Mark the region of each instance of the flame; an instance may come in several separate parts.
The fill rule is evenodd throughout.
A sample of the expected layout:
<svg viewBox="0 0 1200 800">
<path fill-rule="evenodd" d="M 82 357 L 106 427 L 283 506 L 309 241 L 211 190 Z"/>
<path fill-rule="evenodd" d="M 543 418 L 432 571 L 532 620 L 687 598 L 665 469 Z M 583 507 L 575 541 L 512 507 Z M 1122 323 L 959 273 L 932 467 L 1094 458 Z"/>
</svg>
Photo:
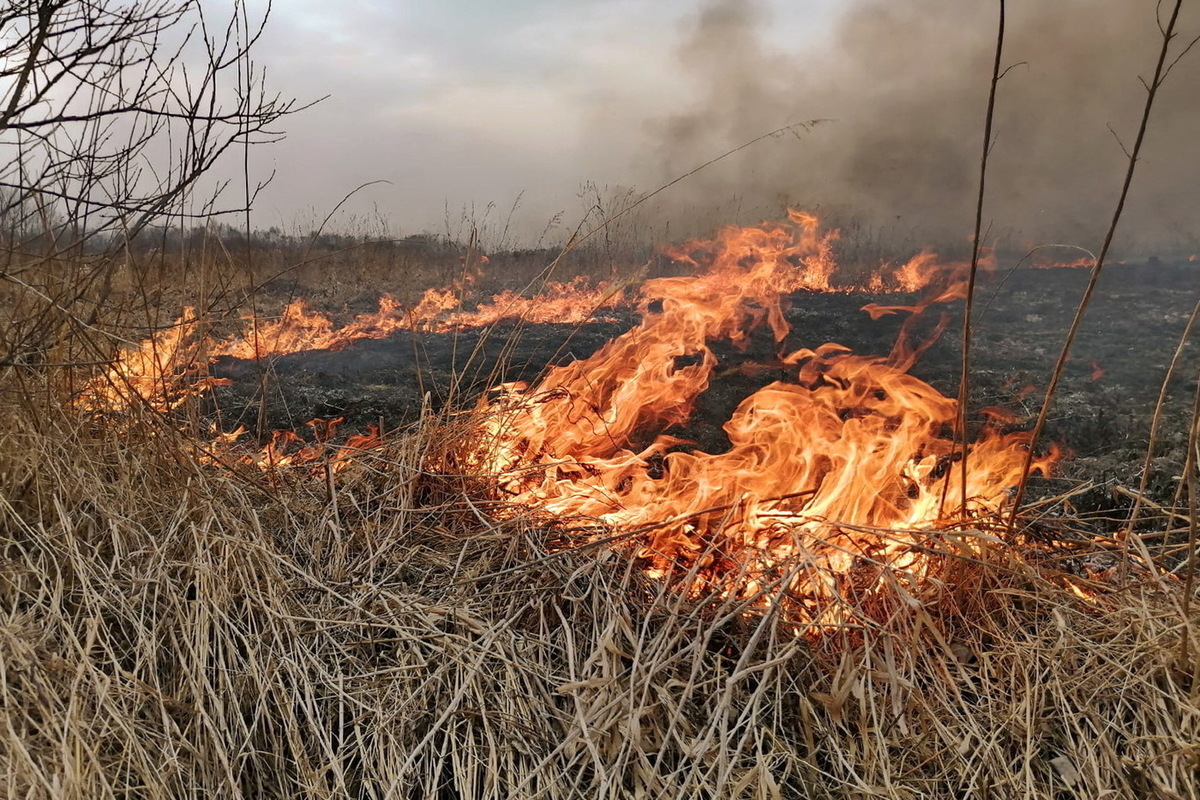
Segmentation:
<svg viewBox="0 0 1200 800">
<path fill-rule="evenodd" d="M 275 430 L 264 447 L 256 449 L 238 445 L 247 432 L 243 425 L 228 433 L 213 428 L 209 441 L 198 449 L 197 461 L 210 466 L 251 465 L 276 478 L 284 469 L 295 468 L 303 474 L 319 475 L 327 470 L 333 474 L 339 473 L 351 465 L 362 453 L 382 447 L 385 442 L 378 425 L 368 425 L 366 433 L 351 434 L 341 446 L 334 444 L 338 427 L 345 419 L 340 417 L 332 419 L 316 418 L 305 424 L 312 429 L 314 441 L 309 443 L 293 430 Z"/>
<path fill-rule="evenodd" d="M 509 290 L 501 292 L 471 311 L 462 308 L 463 298 L 450 289 L 428 289 L 416 305 L 408 309 L 391 295 L 382 296 L 376 313 L 360 315 L 345 327 L 335 328 L 327 315 L 310 310 L 303 298 L 288 304 L 277 320 L 265 321 L 250 320 L 248 332 L 211 346 L 209 350 L 214 357 L 225 355 L 246 359 L 276 356 L 313 350 L 340 350 L 359 340 L 385 338 L 399 331 L 411 330 L 441 333 L 487 326 L 506 319 L 519 319 L 531 323 L 559 322 L 577 324 L 594 318 L 599 309 L 619 304 L 621 289 L 604 282 L 592 286 L 581 277 L 568 282 L 551 282 L 534 298 Z"/>
<path fill-rule="evenodd" d="M 1030 266 L 1035 269 L 1092 269 L 1095 265 L 1095 260 L 1090 257 L 1080 257 L 1076 259 L 1068 261 L 1047 261 L 1036 258 L 1031 262 Z"/>
<path fill-rule="evenodd" d="M 173 324 L 135 346 L 121 350 L 109 369 L 86 387 L 77 402 L 81 409 L 95 413 L 124 412 L 139 401 L 164 414 L 228 381 L 208 377 L 208 364 L 222 356 L 246 359 L 266 358 L 313 350 L 340 350 L 361 339 L 383 339 L 399 331 L 443 333 L 483 327 L 514 318 L 532 324 L 551 323 L 579 324 L 596 318 L 601 310 L 625 307 L 628 301 L 626 287 L 608 282 L 591 283 L 584 275 L 565 282 L 549 281 L 532 297 L 509 289 L 473 303 L 474 287 L 481 275 L 476 265 L 455 286 L 427 289 L 417 303 L 408 308 L 392 295 L 382 295 L 376 312 L 360 315 L 344 327 L 336 327 L 330 317 L 310 308 L 304 299 L 293 300 L 275 318 L 247 317 L 241 331 L 225 338 L 211 336 L 212 321 L 187 306 Z M 838 232 L 821 232 L 816 216 L 792 210 L 787 223 L 753 228 L 726 228 L 715 241 L 698 240 L 663 249 L 671 259 L 696 269 L 703 263 L 717 270 L 735 271 L 735 261 L 750 256 L 777 259 L 775 294 L 798 291 L 831 292 L 869 291 L 875 293 L 919 292 L 945 279 L 949 266 L 940 264 L 931 252 L 923 252 L 899 266 L 883 264 L 864 280 L 835 283 L 836 263 L 831 252 Z M 879 313 L 892 313 L 910 306 L 880 307 Z M 487 257 L 478 256 L 478 264 L 488 264 Z"/>
<path fill-rule="evenodd" d="M 139 401 L 160 413 L 172 411 L 185 402 L 229 381 L 208 376 L 207 366 L 222 355 L 243 359 L 267 358 L 315 350 L 340 350 L 361 339 L 384 339 L 399 331 L 421 331 L 442 333 L 488 326 L 505 319 L 519 319 L 529 323 L 551 322 L 577 324 L 595 318 L 601 309 L 620 306 L 623 296 L 623 287 L 605 282 L 590 284 L 582 276 L 568 282 L 548 282 L 541 293 L 531 298 L 507 289 L 478 304 L 474 310 L 464 310 L 462 289 L 428 289 L 417 304 L 408 309 L 391 295 L 381 296 L 377 312 L 360 315 L 344 327 L 336 327 L 327 315 L 311 310 L 304 299 L 293 300 L 276 319 L 246 318 L 244 331 L 222 339 L 209 336 L 210 323 L 189 306 L 173 324 L 135 346 L 123 349 L 103 375 L 90 382 L 81 394 L 77 405 L 87 412 L 123 412 Z"/>
<path fill-rule="evenodd" d="M 206 319 L 187 308 L 176 324 L 123 353 L 79 398 L 82 409 L 103 413 L 123 410 L 140 400 L 164 414 L 219 384 L 206 369 L 216 357 L 259 358 L 315 349 L 340 349 L 361 338 L 383 338 L 399 330 L 447 332 L 518 318 L 533 322 L 583 322 L 605 307 L 635 306 L 642 321 L 586 359 L 549 369 L 537 384 L 506 383 L 481 400 L 472 435 L 442 466 L 467 467 L 512 509 L 532 509 L 559 519 L 587 518 L 636 543 L 651 576 L 690 575 L 696 586 L 749 597 L 768 584 L 784 589 L 799 605 L 799 619 L 815 626 L 843 624 L 853 612 L 839 599 L 885 580 L 919 581 L 931 567 L 930 542 L 953 535 L 959 551 L 968 535 L 1005 511 L 1022 472 L 1030 434 L 1011 430 L 1017 419 L 998 409 L 984 409 L 980 435 L 966 445 L 968 471 L 957 468 L 965 446 L 954 439 L 957 403 L 907 372 L 933 339 L 912 344 L 912 323 L 931 306 L 965 297 L 965 268 L 924 252 L 897 266 L 885 264 L 861 281 L 841 280 L 833 253 L 837 231 L 823 232 L 815 216 L 793 210 L 785 222 L 748 228 L 726 227 L 714 239 L 691 241 L 665 251 L 693 274 L 651 279 L 635 291 L 604 283 L 552 283 L 536 298 L 508 291 L 467 307 L 473 281 L 427 292 L 410 308 L 385 294 L 377 310 L 341 327 L 297 299 L 275 319 L 248 319 L 239 335 L 214 338 Z M 908 314 L 894 348 L 887 356 L 858 355 L 835 343 L 799 348 L 784 345 L 790 332 L 783 299 L 787 293 L 863 291 L 925 293 L 916 303 L 862 307 L 872 317 Z M 723 426 L 730 447 L 710 454 L 674 435 L 718 373 L 717 341 L 748 350 L 754 330 L 768 329 L 778 351 L 773 367 L 785 376 L 746 397 Z M 313 420 L 311 443 L 292 431 L 278 431 L 262 449 L 233 457 L 269 471 L 284 467 L 339 471 L 359 453 L 382 445 L 380 430 L 350 437 L 342 448 L 333 444 L 339 420 Z M 226 464 L 244 430 L 213 433 L 206 458 Z M 1035 460 L 1033 470 L 1046 473 L 1060 456 L 1055 450 Z M 761 366 L 746 363 L 736 368 L 750 374 Z M 935 338 L 950 319 L 943 314 Z"/>
<path fill-rule="evenodd" d="M 81 410 L 96 413 L 128 410 L 136 398 L 158 413 L 167 413 L 177 408 L 190 398 L 202 395 L 215 386 L 228 384 L 227 380 L 213 378 L 207 374 L 207 361 L 197 356 L 207 340 L 204 335 L 205 324 L 192 307 L 185 307 L 179 318 L 171 325 L 135 347 L 125 348 L 101 376 L 89 382 L 76 401 Z"/>
<path fill-rule="evenodd" d="M 895 566 L 916 574 L 923 568 L 918 545 L 933 531 L 1003 511 L 1022 472 L 1028 433 L 1004 431 L 1012 416 L 991 412 L 980 436 L 969 445 L 964 510 L 957 505 L 964 492 L 961 470 L 952 468 L 962 449 L 952 438 L 957 403 L 906 372 L 922 349 L 908 345 L 905 334 L 888 357 L 861 356 L 833 342 L 784 354 L 788 376 L 746 397 L 723 427 L 731 446 L 724 452 L 706 453 L 670 435 L 669 429 L 688 420 L 698 398 L 709 386 L 719 361 L 710 345 L 721 340 L 745 347 L 752 329 L 765 324 L 778 344 L 789 334 L 780 294 L 803 289 L 828 290 L 835 270 L 829 234 L 821 234 L 814 216 L 792 213 L 789 226 L 724 230 L 711 242 L 689 243 L 677 252 L 699 270 L 698 276 L 649 280 L 638 295 L 642 322 L 586 359 L 550 369 L 538 384 L 506 383 L 481 404 L 477 434 L 459 459 L 489 480 L 507 502 L 562 518 L 589 517 L 639 542 L 639 553 L 654 576 L 694 571 L 704 581 L 736 593 L 752 593 L 767 580 L 783 581 L 793 596 L 804 598 L 808 622 L 821 625 L 843 621 L 835 603 L 841 578 L 862 563 Z M 923 254 L 895 275 L 918 275 L 931 294 L 917 306 L 867 309 L 873 313 L 920 312 L 932 304 L 964 296 L 960 269 Z M 1045 473 L 1057 457 L 1054 453 L 1037 461 L 1034 468 Z"/>
</svg>

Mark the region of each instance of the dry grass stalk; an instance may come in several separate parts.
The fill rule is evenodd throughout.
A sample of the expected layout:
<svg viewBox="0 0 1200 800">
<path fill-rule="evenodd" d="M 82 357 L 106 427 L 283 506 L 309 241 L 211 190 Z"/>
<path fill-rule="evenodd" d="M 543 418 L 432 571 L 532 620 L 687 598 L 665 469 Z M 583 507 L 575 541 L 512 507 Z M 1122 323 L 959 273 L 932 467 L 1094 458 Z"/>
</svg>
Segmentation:
<svg viewBox="0 0 1200 800">
<path fill-rule="evenodd" d="M 761 590 L 771 605 L 719 596 L 691 597 L 645 578 L 619 545 L 544 555 L 557 533 L 528 519 L 494 520 L 455 481 L 424 474 L 431 447 L 445 440 L 433 418 L 336 475 L 336 506 L 327 481 L 278 480 L 196 465 L 153 423 L 122 438 L 28 405 L 9 409 L 0 423 L 0 670 L 0 781 L 7 797 L 887 797 L 1197 797 L 1200 718 L 1192 676 L 1180 671 L 1172 654 L 1191 625 L 1177 616 L 1179 583 L 1136 585 L 1084 603 L 1065 590 L 1052 567 L 1030 565 L 1016 551 L 985 539 L 949 536 L 930 544 L 940 571 L 916 593 L 894 581 L 856 600 L 861 624 L 812 640 L 794 635 L 776 585 Z"/>
<path fill-rule="evenodd" d="M 962 490 L 959 507 L 964 516 L 968 508 L 967 481 L 969 462 L 969 442 L 967 432 L 967 409 L 970 390 L 970 360 L 972 337 L 972 322 L 983 229 L 983 211 L 986 192 L 987 164 L 992 145 L 994 111 L 998 84 L 1004 74 L 1001 69 L 1005 28 L 1006 8 L 1004 0 L 1000 0 L 997 29 L 997 35 L 992 74 L 989 89 L 984 128 L 971 256 L 965 302 L 962 333 L 960 382 L 959 386 L 956 436 L 960 436 L 962 440 L 960 468 L 962 479 Z"/>
<path fill-rule="evenodd" d="M 1134 534 L 1140 512 L 1142 508 L 1152 472 L 1153 460 L 1169 388 L 1196 322 L 1200 315 L 1200 302 L 1198 300 L 1181 333 L 1179 343 L 1174 352 L 1165 373 L 1151 419 L 1146 454 L 1142 467 L 1140 481 L 1135 497 L 1135 502 L 1129 513 L 1128 523 L 1122 537 Z"/>
<path fill-rule="evenodd" d="M 1034 449 L 1044 429 L 1052 402 L 1073 344 L 1105 263 L 1123 213 L 1158 91 L 1174 66 L 1200 41 L 1200 36 L 1185 44 L 1169 63 L 1172 43 L 1177 35 L 1176 27 L 1182 6 L 1182 0 L 1175 0 L 1168 21 L 1164 24 L 1159 15 L 1162 3 L 1156 7 L 1156 17 L 1161 35 L 1161 44 L 1152 79 L 1147 83 L 1143 81 L 1146 92 L 1146 99 L 1134 144 L 1128 152 L 1128 164 L 1113 215 L 1091 272 L 1088 283 L 1081 298 L 1048 383 L 1041 408 L 1035 422 L 1024 472 L 1028 476 L 1032 462 Z M 1017 513 L 1020 509 L 1027 485 L 1024 478 L 1017 489 L 1010 525 L 1015 526 Z"/>
</svg>

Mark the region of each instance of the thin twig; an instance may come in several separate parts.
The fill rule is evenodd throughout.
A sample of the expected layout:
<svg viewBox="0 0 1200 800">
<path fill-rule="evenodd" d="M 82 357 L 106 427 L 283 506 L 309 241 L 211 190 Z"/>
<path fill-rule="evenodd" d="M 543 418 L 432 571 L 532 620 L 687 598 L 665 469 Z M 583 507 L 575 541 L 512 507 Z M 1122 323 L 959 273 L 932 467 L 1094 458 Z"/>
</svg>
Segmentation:
<svg viewBox="0 0 1200 800">
<path fill-rule="evenodd" d="M 1009 530 L 1015 529 L 1018 511 L 1026 490 L 1037 443 L 1043 431 L 1055 393 L 1073 344 L 1103 268 L 1125 206 L 1141 149 L 1145 139 L 1154 102 L 1165 77 L 1164 70 L 1183 0 L 1176 0 L 1171 16 L 1164 30 L 1153 79 L 1147 87 L 1147 95 L 1136 139 L 1131 151 L 1120 194 L 1103 243 L 1091 272 L 1088 284 L 1078 306 L 1046 390 L 1044 400 L 1031 434 L 1019 484 L 1016 491 L 1009 519 Z"/>
<path fill-rule="evenodd" d="M 967 410 L 970 380 L 970 356 L 974 300 L 981 243 L 983 210 L 988 159 L 992 142 L 992 133 L 997 87 L 1002 76 L 1001 67 L 1005 28 L 1005 0 L 999 0 L 999 12 L 995 53 L 984 127 L 972 251 L 964 313 L 961 354 L 961 375 L 958 399 L 957 418 L 957 434 L 962 439 L 960 515 L 967 516 L 968 472 L 969 447 L 967 429 Z"/>
</svg>

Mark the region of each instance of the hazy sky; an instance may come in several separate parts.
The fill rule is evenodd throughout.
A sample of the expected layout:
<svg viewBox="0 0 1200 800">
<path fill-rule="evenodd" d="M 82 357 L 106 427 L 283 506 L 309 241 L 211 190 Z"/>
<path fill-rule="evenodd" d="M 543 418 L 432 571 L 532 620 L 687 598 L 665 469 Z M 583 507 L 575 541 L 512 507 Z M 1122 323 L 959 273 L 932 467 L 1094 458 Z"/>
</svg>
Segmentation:
<svg viewBox="0 0 1200 800">
<path fill-rule="evenodd" d="M 564 225 L 575 221 L 586 207 L 577 195 L 585 180 L 602 186 L 633 185 L 646 190 L 665 173 L 654 165 L 645 140 L 647 127 L 682 108 L 701 90 L 675 52 L 705 5 L 699 0 L 432 0 L 401 2 L 280 0 L 255 55 L 274 89 L 302 100 L 328 95 L 326 101 L 286 121 L 287 139 L 254 154 L 259 173 L 276 169 L 275 181 L 257 206 L 259 226 L 322 218 L 349 191 L 372 180 L 391 182 L 365 189 L 346 207 L 358 215 L 383 214 L 398 233 L 441 227 L 447 203 L 457 219 L 462 206 L 474 203 L 478 214 L 490 201 L 505 213 L 523 191 L 516 223 L 526 231 L 540 230 L 555 212 L 564 211 Z M 774 0 L 761 4 L 771 17 L 765 38 L 780 50 L 805 48 L 828 37 L 839 0 Z M 786 124 L 791 110 L 779 110 L 778 124 Z"/>
<path fill-rule="evenodd" d="M 379 180 L 349 201 L 337 224 L 380 232 L 382 219 L 393 236 L 442 229 L 447 206 L 453 229 L 466 205 L 478 220 L 499 227 L 518 195 L 523 198 L 513 220 L 519 243 L 530 243 L 559 211 L 559 238 L 579 221 L 592 201 L 579 191 L 590 180 L 608 197 L 624 186 L 647 192 L 720 154 L 784 125 L 826 118 L 812 133 L 764 141 L 668 190 L 655 219 L 669 221 L 671 234 L 704 232 L 720 222 L 749 223 L 789 202 L 867 223 L 866 236 L 962 243 L 972 226 L 983 118 L 994 47 L 997 2 L 953 0 L 430 0 L 419 2 L 278 0 L 255 57 L 275 90 L 303 101 L 329 95 L 327 100 L 285 121 L 287 139 L 253 154 L 258 176 L 277 171 L 273 185 L 259 198 L 254 225 L 308 230 L 357 185 Z M 1004 65 L 1012 67 L 1000 86 L 987 208 L 989 230 L 1016 246 L 1062 241 L 1094 248 L 1116 200 L 1127 146 L 1131 146 L 1160 40 L 1150 0 L 1010 0 Z M 1177 65 L 1160 97 L 1127 211 L 1125 234 L 1143 245 L 1200 251 L 1200 51 L 1199 47 Z M 1200 3 L 1185 3 L 1179 43 L 1200 34 Z"/>
</svg>

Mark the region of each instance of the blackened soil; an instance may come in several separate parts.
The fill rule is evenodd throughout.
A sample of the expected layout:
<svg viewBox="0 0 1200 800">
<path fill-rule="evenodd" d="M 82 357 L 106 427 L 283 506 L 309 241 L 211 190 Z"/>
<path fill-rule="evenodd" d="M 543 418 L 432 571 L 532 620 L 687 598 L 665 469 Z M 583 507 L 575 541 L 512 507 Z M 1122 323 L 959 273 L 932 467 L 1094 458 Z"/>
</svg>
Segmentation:
<svg viewBox="0 0 1200 800">
<path fill-rule="evenodd" d="M 213 376 L 234 381 L 216 392 L 216 406 L 225 428 L 240 424 L 253 428 L 264 404 L 268 430 L 300 427 L 313 418 L 345 417 L 344 432 L 381 423 L 386 431 L 416 421 L 424 407 L 436 410 L 450 406 L 464 409 L 475 405 L 481 393 L 506 381 L 533 381 L 546 366 L 562 364 L 593 354 L 602 344 L 636 324 L 631 314 L 620 320 L 577 325 L 559 324 L 524 325 L 506 321 L 489 328 L 441 334 L 401 332 L 380 340 L 361 340 L 340 351 L 309 351 L 256 361 L 222 357 L 212 367 Z"/>
<path fill-rule="evenodd" d="M 215 404 L 226 429 L 241 423 L 252 429 L 261 415 L 266 428 L 300 428 L 313 417 L 345 417 L 345 433 L 381 422 L 387 430 L 415 421 L 423 407 L 472 407 L 481 393 L 503 381 L 534 380 L 544 367 L 586 357 L 637 322 L 627 313 L 624 319 L 579 325 L 502 323 L 490 329 L 441 334 L 403 332 L 383 340 L 363 340 L 343 350 L 298 353 L 258 363 L 225 358 L 214 366 L 215 375 L 234 380 L 216 393 Z M 1200 291 L 1200 264 L 1113 265 L 1103 274 L 1065 370 L 1043 440 L 1065 444 L 1075 455 L 1062 467 L 1063 476 L 1076 479 L 1136 481 L 1144 455 L 1152 410 L 1169 363 Z M 1089 274 L 1085 269 L 1026 270 L 983 280 L 977 296 L 970 385 L 971 407 L 1003 406 L 1031 424 Z M 873 321 L 860 308 L 870 302 L 886 305 L 912 303 L 912 296 L 802 293 L 791 296 L 786 316 L 794 329 L 783 343 L 775 343 L 766 331 L 757 331 L 745 352 L 723 343 L 713 344 L 721 362 L 712 387 L 700 400 L 690 423 L 671 432 L 712 453 L 728 445 L 720 426 L 740 401 L 764 384 L 789 378 L 779 356 L 796 349 L 834 341 L 861 354 L 887 355 L 896 339 L 904 314 Z M 1170 385 L 1154 475 L 1159 493 L 1169 493 L 1182 462 L 1186 425 L 1200 367 L 1200 344 L 1191 343 Z M 950 316 L 947 332 L 930 347 L 911 372 L 950 396 L 957 394 L 960 377 L 962 302 L 928 312 L 917 327 L 917 340 L 930 332 L 943 312 Z"/>
</svg>

